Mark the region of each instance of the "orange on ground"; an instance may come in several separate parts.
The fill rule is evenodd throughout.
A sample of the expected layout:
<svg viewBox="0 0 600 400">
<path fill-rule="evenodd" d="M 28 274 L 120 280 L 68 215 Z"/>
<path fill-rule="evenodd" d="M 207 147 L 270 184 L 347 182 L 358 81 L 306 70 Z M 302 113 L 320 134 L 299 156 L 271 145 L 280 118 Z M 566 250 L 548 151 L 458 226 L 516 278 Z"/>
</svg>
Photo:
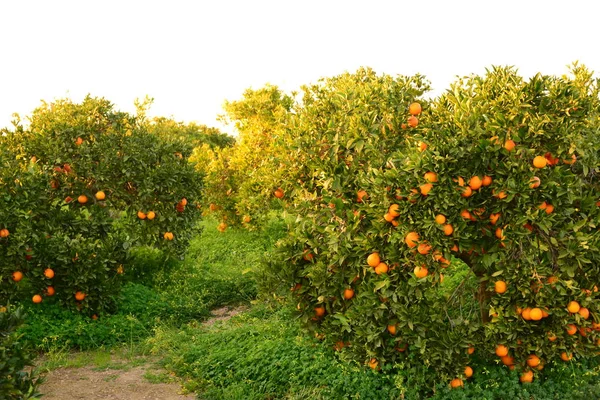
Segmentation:
<svg viewBox="0 0 600 400">
<path fill-rule="evenodd" d="M 437 216 L 436 214 L 435 221 L 436 223 L 441 225 L 446 223 L 446 217 L 444 215 L 440 214 L 438 214 Z"/>
<path fill-rule="evenodd" d="M 408 126 L 412 127 L 413 128 L 417 126 L 419 122 L 418 118 L 414 116 L 409 116 L 407 120 Z"/>
<path fill-rule="evenodd" d="M 413 273 L 414 271 L 415 276 L 419 279 L 426 277 L 428 274 L 428 269 L 424 266 L 417 266 L 416 268 L 415 266 Z"/>
<path fill-rule="evenodd" d="M 536 307 L 537 308 L 532 308 L 530 312 L 530 319 L 536 321 L 538 321 L 542 319 L 543 315 L 543 313 L 541 309 Z"/>
<path fill-rule="evenodd" d="M 44 272 L 44 276 L 49 279 L 52 279 L 55 275 L 54 271 L 50 268 L 47 268 Z"/>
<path fill-rule="evenodd" d="M 444 234 L 447 236 L 453 235 L 452 234 L 454 230 L 454 229 L 451 224 L 447 224 L 443 226 Z M 457 248 L 456 252 L 458 250 Z"/>
<path fill-rule="evenodd" d="M 419 234 L 415 232 L 410 232 L 406 235 L 405 240 L 405 242 L 408 246 L 409 248 L 413 248 L 417 246 L 420 238 Z"/>
<path fill-rule="evenodd" d="M 367 264 L 372 267 L 377 267 L 381 261 L 379 254 L 380 253 L 374 253 L 370 254 L 367 258 Z"/>
<path fill-rule="evenodd" d="M 375 268 L 375 272 L 378 276 L 379 275 L 389 272 L 389 268 L 387 264 L 383 262 L 379 263 Z"/>
<path fill-rule="evenodd" d="M 434 172 L 428 171 L 430 172 L 425 173 L 424 176 L 425 180 L 431 183 L 434 183 L 438 181 L 437 174 Z"/>
<path fill-rule="evenodd" d="M 548 160 L 543 156 L 536 156 L 533 161 L 533 166 L 536 168 L 540 169 L 546 167 L 547 163 L 548 165 Z"/>
<path fill-rule="evenodd" d="M 572 301 L 568 304 L 567 308 L 570 313 L 578 313 L 580 310 L 580 306 L 578 302 L 576 301 Z"/>
<path fill-rule="evenodd" d="M 495 286 L 494 288 L 496 293 L 501 294 L 505 293 L 507 290 L 507 285 L 505 281 L 500 280 L 495 282 Z"/>
<path fill-rule="evenodd" d="M 409 113 L 414 116 L 417 115 L 419 115 L 421 113 L 422 109 L 421 105 L 417 102 L 414 102 L 409 105 Z"/>
<path fill-rule="evenodd" d="M 23 273 L 20 271 L 15 271 L 14 273 L 13 271 L 12 277 L 13 281 L 17 282 L 21 281 L 23 277 Z"/>
<path fill-rule="evenodd" d="M 38 294 L 37 294 L 32 297 L 33 304 L 34 303 L 41 303 L 42 301 L 42 297 Z"/>
<path fill-rule="evenodd" d="M 495 350 L 495 354 L 500 357 L 504 357 L 508 355 L 508 348 L 504 345 L 497 345 Z"/>
<path fill-rule="evenodd" d="M 349 288 L 348 288 L 344 290 L 344 295 L 343 293 L 344 299 L 348 300 L 352 298 L 353 298 L 355 293 L 353 289 Z"/>
<path fill-rule="evenodd" d="M 469 186 L 472 190 L 476 190 L 480 189 L 483 184 L 483 182 L 479 176 L 473 176 L 469 181 Z"/>
</svg>

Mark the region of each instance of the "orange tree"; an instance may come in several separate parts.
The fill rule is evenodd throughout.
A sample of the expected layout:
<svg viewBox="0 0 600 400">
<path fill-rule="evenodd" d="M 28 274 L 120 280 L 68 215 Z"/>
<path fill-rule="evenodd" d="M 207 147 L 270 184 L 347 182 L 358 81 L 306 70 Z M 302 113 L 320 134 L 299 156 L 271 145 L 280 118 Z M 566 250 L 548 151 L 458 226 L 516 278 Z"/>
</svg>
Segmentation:
<svg viewBox="0 0 600 400">
<path fill-rule="evenodd" d="M 135 116 L 116 111 L 109 101 L 87 97 L 80 105 L 66 100 L 44 105 L 34 111 L 27 128 L 19 124 L 2 136 L 2 167 L 0 181 L 3 195 L 0 202 L 0 304 L 13 298 L 27 296 L 35 303 L 51 299 L 92 313 L 113 308 L 119 284 L 127 269 L 131 249 L 140 246 L 151 246 L 161 249 L 166 257 L 182 257 L 200 212 L 196 207 L 201 187 L 201 177 L 181 154 L 191 154 L 191 149 L 184 142 L 165 141 L 147 131 Z"/>
<path fill-rule="evenodd" d="M 285 196 L 285 182 L 290 180 L 290 170 L 284 169 L 284 161 L 289 158 L 286 126 L 293 104 L 293 99 L 274 86 L 268 85 L 258 90 L 249 89 L 245 91 L 242 99 L 225 103 L 226 116 L 222 118 L 229 123 L 233 123 L 239 135 L 234 146 L 221 149 L 211 149 L 206 145 L 196 148 L 191 160 L 199 161 L 198 168 L 206 175 L 205 182 L 206 202 L 211 204 L 211 210 L 222 222 L 221 229 L 225 229 L 228 225 L 240 225 L 251 229 L 259 226 L 265 215 L 273 208 L 280 208 L 282 200 Z M 283 192 L 277 192 L 278 198 L 274 194 L 279 188 Z"/>
<path fill-rule="evenodd" d="M 327 337 L 343 354 L 377 369 L 384 365 L 426 365 L 452 381 L 452 386 L 458 386 L 473 373 L 468 361 L 476 350 L 480 356 L 498 356 L 510 368 L 520 367 L 524 383 L 548 361 L 590 356 L 598 351 L 600 316 L 596 304 L 599 283 L 598 226 L 599 111 L 598 84 L 584 68 L 574 66 L 572 77 L 536 76 L 525 82 L 512 68 L 495 68 L 485 75 L 461 79 L 431 105 L 419 98 L 427 88 L 421 78 L 377 76 L 369 69 L 329 79 L 305 89 L 303 106 L 291 126 L 298 138 L 293 149 L 303 166 L 291 210 L 298 220 L 269 271 L 278 279 L 289 282 L 294 300 L 303 317 L 319 337 Z M 444 283 L 443 274 L 462 278 Z"/>
</svg>

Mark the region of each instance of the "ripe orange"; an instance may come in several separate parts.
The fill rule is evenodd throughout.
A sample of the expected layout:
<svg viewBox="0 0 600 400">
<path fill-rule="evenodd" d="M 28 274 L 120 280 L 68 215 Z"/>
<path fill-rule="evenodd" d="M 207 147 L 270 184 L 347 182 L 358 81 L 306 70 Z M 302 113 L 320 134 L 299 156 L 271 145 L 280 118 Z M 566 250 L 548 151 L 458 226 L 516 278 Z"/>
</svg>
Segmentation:
<svg viewBox="0 0 600 400">
<path fill-rule="evenodd" d="M 274 193 L 275 197 L 280 199 L 284 197 L 284 191 L 280 188 L 279 188 L 274 191 Z"/>
<path fill-rule="evenodd" d="M 427 196 L 432 189 L 434 184 L 428 183 L 420 186 L 420 191 L 423 196 Z"/>
<path fill-rule="evenodd" d="M 527 307 L 522 310 L 521 315 L 523 319 L 528 321 L 531 320 L 531 310 L 533 310 L 529 307 Z"/>
<path fill-rule="evenodd" d="M 476 190 L 480 189 L 483 184 L 483 182 L 479 176 L 473 176 L 469 181 L 469 186 L 472 190 Z"/>
<path fill-rule="evenodd" d="M 40 303 L 42 302 L 42 298 L 39 294 L 35 294 L 32 298 L 33 303 Z"/>
<path fill-rule="evenodd" d="M 407 122 L 410 127 L 414 128 L 418 125 L 419 121 L 418 118 L 413 115 L 409 117 L 408 116 Z"/>
<path fill-rule="evenodd" d="M 146 219 L 147 215 L 143 212 L 138 210 L 137 215 L 138 218 L 143 220 Z"/>
<path fill-rule="evenodd" d="M 569 335 L 575 335 L 573 334 L 577 333 L 577 327 L 573 324 L 568 324 L 566 330 Z"/>
<path fill-rule="evenodd" d="M 474 216 L 473 218 L 471 214 L 468 210 L 462 210 L 460 214 L 463 219 L 469 220 L 473 220 Z"/>
<path fill-rule="evenodd" d="M 505 191 L 501 191 L 496 194 L 493 190 L 492 192 L 494 197 L 495 197 L 499 199 L 504 199 L 508 197 L 507 193 Z"/>
<path fill-rule="evenodd" d="M 397 330 L 396 325 L 388 325 L 387 328 L 388 332 L 392 335 L 396 335 Z"/>
<path fill-rule="evenodd" d="M 495 354 L 499 357 L 504 357 L 508 355 L 508 348 L 504 345 L 501 344 L 496 346 Z"/>
<path fill-rule="evenodd" d="M 180 204 L 184 206 L 186 206 L 188 203 L 187 199 L 185 197 L 181 199 L 179 203 Z"/>
<path fill-rule="evenodd" d="M 147 214 L 147 219 L 149 220 L 153 220 L 156 216 L 155 212 L 153 211 L 149 211 Z"/>
<path fill-rule="evenodd" d="M 122 264 L 118 266 L 116 272 L 121 275 L 124 274 L 124 268 Z"/>
<path fill-rule="evenodd" d="M 424 243 L 419 244 L 417 250 L 419 253 L 420 254 L 424 255 L 428 254 L 431 250 L 431 245 L 426 242 L 422 242 Z"/>
<path fill-rule="evenodd" d="M 467 351 L 468 354 L 471 355 L 475 352 L 475 348 L 472 346 L 468 348 Z"/>
<path fill-rule="evenodd" d="M 394 227 L 398 227 L 400 223 L 396 220 L 392 220 L 391 223 Z"/>
<path fill-rule="evenodd" d="M 567 165 L 571 165 L 575 163 L 577 159 L 576 155 L 574 154 L 572 154 L 571 159 L 565 159 L 564 158 L 563 163 Z"/>
<path fill-rule="evenodd" d="M 221 222 L 217 227 L 217 230 L 221 232 L 224 232 L 227 228 L 227 224 L 225 222 Z M 173 239 L 168 239 L 171 240 Z"/>
<path fill-rule="evenodd" d="M 428 269 L 424 266 L 417 266 L 416 268 L 415 266 L 413 273 L 414 271 L 415 276 L 419 279 L 426 277 L 428 274 Z"/>
<path fill-rule="evenodd" d="M 384 274 L 388 272 L 389 268 L 387 264 L 383 262 L 379 263 L 375 268 L 375 273 L 378 275 Z"/>
<path fill-rule="evenodd" d="M 507 290 L 507 286 L 506 282 L 505 282 L 501 280 L 495 282 L 495 292 L 499 294 L 502 294 L 506 292 Z"/>
<path fill-rule="evenodd" d="M 46 295 L 49 296 L 53 296 L 55 294 L 55 290 L 52 286 L 48 286 L 46 290 Z"/>
<path fill-rule="evenodd" d="M 514 365 L 514 358 L 511 356 L 507 355 L 501 357 L 501 360 L 504 365 L 509 366 Z"/>
<path fill-rule="evenodd" d="M 548 332 L 548 337 L 549 341 L 554 342 L 556 339 L 557 341 L 557 336 L 550 332 Z"/>
<path fill-rule="evenodd" d="M 459 378 L 454 378 L 456 379 L 452 379 L 450 383 L 451 388 L 455 388 L 462 387 L 464 386 L 463 380 Z"/>
<path fill-rule="evenodd" d="M 492 225 L 495 225 L 501 216 L 501 213 L 493 213 L 491 214 L 490 215 L 490 221 Z"/>
<path fill-rule="evenodd" d="M 467 198 L 471 196 L 473 192 L 473 190 L 468 186 L 467 186 L 463 188 L 461 193 L 461 197 Z"/>
<path fill-rule="evenodd" d="M 564 361 L 570 361 L 572 358 L 572 353 L 564 352 L 563 351 L 560 355 L 560 358 Z"/>
<path fill-rule="evenodd" d="M 435 221 L 436 223 L 441 225 L 446 223 L 446 217 L 444 215 L 440 214 L 438 214 L 437 216 L 436 214 Z"/>
<path fill-rule="evenodd" d="M 421 153 L 422 152 L 426 150 L 428 146 L 427 144 L 423 142 L 419 142 L 418 145 L 418 149 Z"/>
<path fill-rule="evenodd" d="M 101 191 L 98 191 L 95 195 L 96 199 L 100 201 L 105 200 L 106 196 L 105 192 Z"/>
<path fill-rule="evenodd" d="M 542 319 L 543 315 L 543 313 L 541 309 L 536 307 L 537 308 L 532 308 L 530 312 L 530 319 L 536 321 L 538 321 Z"/>
<path fill-rule="evenodd" d="M 393 214 L 392 216 L 389 212 L 384 215 L 384 220 L 391 223 L 394 219 L 394 218 Z"/>
<path fill-rule="evenodd" d="M 359 190 L 357 193 L 357 201 L 358 203 L 362 203 L 364 200 L 362 199 L 368 198 L 368 195 L 366 191 L 364 190 Z"/>
<path fill-rule="evenodd" d="M 466 366 L 464 372 L 465 377 L 468 378 L 472 377 L 473 373 L 473 369 L 469 366 Z"/>
<path fill-rule="evenodd" d="M 514 150 L 516 143 L 512 140 L 507 140 L 504 145 L 504 147 L 507 151 L 511 152 L 510 151 Z"/>
<path fill-rule="evenodd" d="M 381 261 L 379 254 L 375 252 L 375 253 L 370 254 L 367 258 L 367 262 L 369 266 L 373 267 L 377 267 Z"/>
<path fill-rule="evenodd" d="M 533 381 L 533 377 L 534 377 L 533 371 L 529 370 L 522 373 L 520 377 L 520 382 L 523 383 L 530 383 Z"/>
<path fill-rule="evenodd" d="M 414 116 L 420 114 L 422 110 L 422 108 L 420 104 L 416 102 L 414 102 L 409 105 L 409 113 Z"/>
<path fill-rule="evenodd" d="M 409 248 L 413 248 L 417 246 L 420 238 L 418 233 L 414 232 L 409 232 L 406 236 L 405 238 L 405 242 L 408 246 Z"/>
<path fill-rule="evenodd" d="M 315 314 L 317 317 L 321 317 L 325 315 L 325 307 L 323 306 L 319 306 L 314 308 Z"/>
<path fill-rule="evenodd" d="M 244 215 L 242 221 L 244 223 L 249 223 L 251 221 L 251 217 L 248 215 Z"/>
<path fill-rule="evenodd" d="M 503 229 L 501 228 L 497 228 L 495 232 L 495 235 L 498 239 L 503 240 L 504 238 Z"/>
<path fill-rule="evenodd" d="M 577 313 L 580 311 L 580 307 L 579 303 L 575 301 L 571 301 L 568 305 L 567 308 L 570 313 L 575 314 L 573 313 Z"/>
<path fill-rule="evenodd" d="M 444 234 L 447 236 L 453 235 L 452 234 L 454 230 L 454 229 L 451 224 L 447 224 L 443 226 Z"/>
<path fill-rule="evenodd" d="M 164 239 L 170 241 L 172 241 L 174 238 L 174 236 L 172 232 L 165 232 L 163 236 Z"/>
<path fill-rule="evenodd" d="M 21 281 L 23 277 L 23 273 L 20 271 L 15 271 L 14 273 L 13 271 L 12 277 L 13 281 L 17 282 Z"/>
<path fill-rule="evenodd" d="M 78 301 L 83 301 L 85 299 L 86 295 L 84 292 L 78 291 L 75 294 L 75 299 Z"/>
<path fill-rule="evenodd" d="M 548 161 L 545 157 L 541 156 L 536 156 L 533 161 L 533 166 L 536 168 L 540 169 L 546 167 L 547 163 L 548 165 Z"/>
<path fill-rule="evenodd" d="M 533 188 L 537 188 L 541 185 L 541 181 L 539 177 L 535 176 L 532 178 L 531 178 L 529 187 L 533 189 Z"/>
<path fill-rule="evenodd" d="M 492 178 L 491 177 L 486 175 L 485 177 L 484 175 L 482 182 L 482 186 L 486 186 L 484 187 L 490 186 L 492 182 Z"/>
<path fill-rule="evenodd" d="M 213 203 L 212 202 L 209 206 L 209 210 L 213 212 L 217 210 L 219 207 Z"/>
<path fill-rule="evenodd" d="M 533 368 L 538 366 L 539 365 L 541 361 L 540 361 L 539 357 L 534 354 L 532 354 L 528 356 L 527 361 L 527 365 Z"/>
<path fill-rule="evenodd" d="M 394 217 L 396 217 L 400 216 L 400 206 L 397 204 L 392 204 L 388 209 L 388 213 Z"/>
<path fill-rule="evenodd" d="M 55 275 L 54 271 L 50 268 L 47 268 L 44 272 L 45 277 L 49 279 L 52 279 Z"/>
<path fill-rule="evenodd" d="M 546 208 L 544 209 L 546 213 L 547 214 L 551 214 L 554 210 L 554 206 L 550 204 L 547 204 Z"/>
<path fill-rule="evenodd" d="M 83 195 L 80 195 L 78 198 L 78 202 L 81 204 L 85 204 L 89 201 L 88 200 L 87 196 Z"/>
<path fill-rule="evenodd" d="M 433 183 L 437 182 L 438 181 L 437 174 L 434 172 L 428 171 L 430 172 L 425 173 L 424 177 L 426 181 Z"/>
<path fill-rule="evenodd" d="M 344 290 L 344 294 L 343 295 L 344 299 L 348 300 L 352 298 L 353 298 L 355 293 L 353 289 L 349 288 L 348 288 Z"/>
<path fill-rule="evenodd" d="M 79 146 L 83 143 L 83 139 L 80 137 L 78 137 L 75 142 L 76 145 Z"/>
<path fill-rule="evenodd" d="M 590 314 L 589 310 L 587 308 L 583 307 L 581 307 L 578 312 L 578 313 L 582 318 L 587 319 L 589 318 Z"/>
<path fill-rule="evenodd" d="M 526 222 L 523 226 L 523 227 L 531 232 L 533 232 L 534 228 L 531 224 L 527 223 Z"/>
<path fill-rule="evenodd" d="M 378 361 L 374 358 L 373 358 L 369 361 L 368 365 L 370 368 L 374 370 L 377 369 L 378 365 Z"/>
</svg>

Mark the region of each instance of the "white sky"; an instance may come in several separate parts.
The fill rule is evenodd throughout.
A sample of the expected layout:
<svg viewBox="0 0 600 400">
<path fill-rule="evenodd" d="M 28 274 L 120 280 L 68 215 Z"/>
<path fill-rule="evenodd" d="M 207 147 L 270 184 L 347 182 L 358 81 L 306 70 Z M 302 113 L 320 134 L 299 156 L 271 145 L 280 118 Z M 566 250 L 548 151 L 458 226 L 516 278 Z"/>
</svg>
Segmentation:
<svg viewBox="0 0 600 400">
<path fill-rule="evenodd" d="M 527 0 L 356 1 L 308 0 L 298 1 L 234 0 L 158 1 L 110 0 L 96 1 L 0 0 L 0 127 L 8 126 L 14 111 L 26 116 L 43 100 L 67 97 L 79 101 L 87 94 L 106 97 L 124 111 L 133 111 L 133 101 L 148 94 L 156 100 L 149 115 L 171 116 L 178 120 L 193 121 L 220 127 L 215 119 L 225 99 L 236 100 L 247 87 L 258 88 L 268 82 L 290 91 L 318 79 L 367 66 L 389 74 L 426 74 L 439 94 L 456 77 L 481 72 L 491 65 L 515 65 L 526 78 L 535 73 L 562 74 L 567 71 L 566 65 L 578 59 L 592 70 L 600 71 L 600 2 L 592 0 L 547 1 Z"/>
</svg>

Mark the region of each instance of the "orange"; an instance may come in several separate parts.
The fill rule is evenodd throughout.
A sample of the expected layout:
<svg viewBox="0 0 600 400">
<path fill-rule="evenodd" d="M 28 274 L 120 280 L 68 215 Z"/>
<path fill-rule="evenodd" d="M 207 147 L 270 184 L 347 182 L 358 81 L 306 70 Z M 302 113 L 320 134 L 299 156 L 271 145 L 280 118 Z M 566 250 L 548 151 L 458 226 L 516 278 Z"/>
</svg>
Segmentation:
<svg viewBox="0 0 600 400">
<path fill-rule="evenodd" d="M 98 191 L 95 195 L 96 199 L 100 201 L 104 200 L 106 197 L 106 196 L 105 192 L 101 191 Z"/>
<path fill-rule="evenodd" d="M 47 268 L 44 272 L 45 277 L 49 279 L 52 279 L 55 275 L 54 271 L 50 268 Z"/>
<path fill-rule="evenodd" d="M 99 317 L 95 314 L 93 314 L 91 318 L 93 320 L 97 320 L 98 318 Z"/>
<path fill-rule="evenodd" d="M 187 199 L 184 196 L 184 199 L 183 197 L 179 203 L 180 204 L 183 206 L 186 206 L 188 203 Z"/>
<path fill-rule="evenodd" d="M 306 261 L 311 261 L 313 260 L 314 256 L 309 250 L 305 250 L 303 255 L 303 259 Z"/>
<path fill-rule="evenodd" d="M 430 172 L 425 173 L 424 177 L 426 181 L 433 183 L 437 182 L 438 181 L 437 174 L 434 172 L 428 171 Z"/>
<path fill-rule="evenodd" d="M 546 167 L 547 163 L 548 165 L 548 161 L 545 157 L 541 156 L 536 156 L 533 161 L 533 166 L 536 168 L 540 169 Z"/>
<path fill-rule="evenodd" d="M 84 292 L 78 291 L 75 294 L 75 298 L 77 301 L 81 301 L 85 299 L 86 295 Z"/>
<path fill-rule="evenodd" d="M 409 126 L 413 128 L 417 126 L 419 122 L 418 118 L 413 115 L 413 116 L 408 117 L 407 121 L 408 125 Z"/>
<path fill-rule="evenodd" d="M 352 298 L 353 298 L 355 293 L 353 289 L 349 288 L 348 288 L 344 290 L 344 294 L 343 295 L 344 299 L 348 300 Z"/>
<path fill-rule="evenodd" d="M 78 146 L 82 144 L 83 143 L 83 139 L 80 137 L 78 137 L 75 142 L 76 145 Z"/>
<path fill-rule="evenodd" d="M 428 183 L 420 186 L 420 191 L 422 195 L 427 196 L 432 189 L 434 184 Z"/>
<path fill-rule="evenodd" d="M 37 294 L 32 297 L 33 304 L 34 303 L 41 303 L 42 301 L 42 297 L 38 294 Z"/>
<path fill-rule="evenodd" d="M 219 208 L 218 206 L 213 203 L 212 202 L 209 206 L 209 210 L 214 212 L 215 211 Z"/>
<path fill-rule="evenodd" d="M 450 384 L 451 388 L 456 388 L 465 386 L 462 380 L 463 379 L 458 378 L 454 378 L 456 379 L 451 380 Z"/>
<path fill-rule="evenodd" d="M 484 187 L 490 186 L 492 182 L 492 178 L 491 177 L 486 175 L 485 177 L 484 175 L 482 182 L 482 186 L 486 186 Z"/>
<path fill-rule="evenodd" d="M 469 186 L 472 190 L 476 190 L 480 189 L 483 183 L 483 182 L 479 176 L 473 176 L 469 181 Z"/>
<path fill-rule="evenodd" d="M 514 365 L 514 358 L 511 356 L 506 355 L 501 357 L 501 360 L 504 365 L 509 366 Z"/>
<path fill-rule="evenodd" d="M 414 268 L 414 272 L 415 276 L 419 279 L 426 277 L 428 274 L 428 269 L 424 266 L 418 266 Z"/>
<path fill-rule="evenodd" d="M 225 222 L 222 222 L 217 226 L 217 230 L 221 231 L 219 232 L 224 232 L 227 228 L 227 224 Z M 173 239 L 168 239 L 171 240 Z"/>
<path fill-rule="evenodd" d="M 557 340 L 557 336 L 550 332 L 548 332 L 548 337 L 549 341 L 553 342 Z"/>
<path fill-rule="evenodd" d="M 571 301 L 568 305 L 567 308 L 570 313 L 577 313 L 580 311 L 580 307 L 579 303 L 575 301 Z"/>
<path fill-rule="evenodd" d="M 583 307 L 581 307 L 578 312 L 578 313 L 582 318 L 587 319 L 589 318 L 590 314 L 589 310 L 587 308 Z"/>
<path fill-rule="evenodd" d="M 545 209 L 545 211 L 547 214 L 551 214 L 554 210 L 554 206 L 550 204 L 548 204 Z"/>
<path fill-rule="evenodd" d="M 507 193 L 503 191 L 501 191 L 496 194 L 495 194 L 493 190 L 493 196 L 499 199 L 504 199 L 508 197 Z"/>
<path fill-rule="evenodd" d="M 325 315 L 325 307 L 323 306 L 319 306 L 314 308 L 315 314 L 317 317 L 321 317 Z"/>
<path fill-rule="evenodd" d="M 422 108 L 420 104 L 416 102 L 414 102 L 409 105 L 409 113 L 414 116 L 420 114 L 422 110 Z"/>
<path fill-rule="evenodd" d="M 400 216 L 400 206 L 397 204 L 392 204 L 388 209 L 388 214 L 393 215 L 391 216 L 396 217 Z"/>
<path fill-rule="evenodd" d="M 451 224 L 447 224 L 443 226 L 444 234 L 447 236 L 453 235 L 452 234 L 454 230 L 454 229 Z"/>
<path fill-rule="evenodd" d="M 495 232 L 495 235 L 498 239 L 503 240 L 504 238 L 503 229 L 501 228 L 497 228 Z"/>
<path fill-rule="evenodd" d="M 249 223 L 251 221 L 251 217 L 248 215 L 244 215 L 242 221 L 244 223 Z"/>
<path fill-rule="evenodd" d="M 529 370 L 522 373 L 520 377 L 520 382 L 523 383 L 530 383 L 533 381 L 533 377 L 534 377 L 533 371 Z"/>
<path fill-rule="evenodd" d="M 527 359 L 527 365 L 533 368 L 538 366 L 539 365 L 541 361 L 540 361 L 539 357 L 534 354 L 531 354 Z"/>
<path fill-rule="evenodd" d="M 163 236 L 164 239 L 170 241 L 172 241 L 174 237 L 173 233 L 169 232 L 165 232 Z M 220 223 L 219 227 L 221 225 Z"/>
<path fill-rule="evenodd" d="M 462 189 L 461 196 L 462 197 L 466 198 L 471 196 L 473 191 L 470 186 L 467 186 Z"/>
<path fill-rule="evenodd" d="M 536 321 L 538 321 L 542 319 L 543 315 L 543 313 L 541 309 L 536 307 L 537 308 L 532 308 L 530 312 L 530 319 Z"/>
<path fill-rule="evenodd" d="M 428 146 L 427 144 L 423 142 L 419 142 L 418 147 L 419 151 L 422 152 L 426 150 Z"/>
<path fill-rule="evenodd" d="M 362 199 L 368 198 L 368 195 L 366 191 L 364 190 L 359 190 L 357 193 L 357 202 L 361 203 L 365 200 Z"/>
<path fill-rule="evenodd" d="M 150 210 L 147 214 L 147 219 L 149 220 L 153 220 L 156 216 L 155 212 L 151 211 Z"/>
<path fill-rule="evenodd" d="M 465 183 L 463 178 L 459 176 L 458 178 L 453 181 L 457 182 L 460 187 L 466 186 L 465 185 Z"/>
<path fill-rule="evenodd" d="M 468 348 L 467 351 L 468 354 L 471 355 L 475 352 L 475 348 L 471 346 L 471 347 Z"/>
<path fill-rule="evenodd" d="M 397 331 L 396 325 L 388 325 L 387 328 L 388 332 L 392 335 L 395 335 Z"/>
<path fill-rule="evenodd" d="M 147 215 L 143 212 L 142 211 L 138 211 L 137 216 L 138 218 L 143 220 L 146 219 Z"/>
<path fill-rule="evenodd" d="M 501 294 L 505 293 L 507 290 L 507 286 L 506 282 L 500 280 L 495 282 L 495 289 L 496 293 Z"/>
<path fill-rule="evenodd" d="M 383 262 L 382 262 L 377 266 L 375 268 L 375 273 L 378 275 L 384 274 L 388 272 L 389 270 L 389 268 L 387 264 Z"/>
<path fill-rule="evenodd" d="M 384 215 L 384 220 L 388 222 L 392 222 L 394 220 L 394 216 L 393 215 L 392 216 L 389 212 Z"/>
<path fill-rule="evenodd" d="M 568 324 L 566 330 L 569 335 L 574 335 L 577 331 L 577 327 L 573 324 Z"/>
<path fill-rule="evenodd" d="M 514 150 L 516 143 L 512 140 L 507 140 L 504 145 L 504 147 L 507 151 L 511 152 L 510 151 Z"/>
<path fill-rule="evenodd" d="M 420 254 L 424 255 L 428 254 L 431 250 L 432 247 L 426 242 L 422 242 L 424 243 L 419 244 L 417 250 L 419 253 Z"/>
<path fill-rule="evenodd" d="M 438 214 L 437 216 L 436 214 L 435 221 L 436 223 L 441 225 L 446 223 L 446 217 L 444 215 L 440 214 Z"/>
<path fill-rule="evenodd" d="M 473 369 L 469 366 L 466 366 L 464 372 L 465 377 L 468 378 L 472 377 L 473 373 Z"/>
<path fill-rule="evenodd" d="M 531 320 L 531 308 L 529 307 L 527 307 L 522 310 L 521 315 L 523 319 L 528 321 Z"/>
<path fill-rule="evenodd" d="M 406 236 L 405 238 L 405 242 L 408 246 L 409 248 L 413 248 L 417 246 L 420 238 L 418 233 L 414 232 L 409 232 Z"/>
<path fill-rule="evenodd" d="M 21 281 L 23 277 L 23 273 L 20 271 L 15 271 L 14 273 L 13 271 L 12 277 L 13 281 L 17 282 Z"/>
<path fill-rule="evenodd" d="M 539 177 L 535 176 L 532 178 L 531 178 L 529 187 L 533 189 L 533 188 L 537 188 L 541 185 L 541 181 Z"/>
<path fill-rule="evenodd" d="M 534 228 L 531 224 L 527 223 L 526 222 L 523 226 L 523 227 L 531 232 L 533 232 Z"/>
<path fill-rule="evenodd" d="M 394 227 L 398 227 L 400 223 L 396 220 L 392 220 L 391 223 Z"/>
<path fill-rule="evenodd" d="M 370 368 L 374 370 L 377 369 L 378 365 L 378 361 L 374 358 L 373 358 L 369 361 L 368 365 Z"/>
<path fill-rule="evenodd" d="M 563 161 L 564 164 L 571 165 L 575 163 L 577 159 L 576 155 L 572 153 L 571 160 L 565 159 Z"/>
<path fill-rule="evenodd" d="M 52 286 L 48 286 L 46 290 L 46 295 L 49 296 L 53 296 L 55 294 L 55 290 Z"/>
<path fill-rule="evenodd" d="M 501 213 L 494 213 L 490 214 L 490 221 L 492 225 L 495 225 L 500 217 L 501 217 Z"/>
<path fill-rule="evenodd" d="M 375 253 L 370 254 L 367 258 L 367 262 L 369 266 L 373 267 L 377 267 L 381 261 L 379 254 L 375 252 Z"/>
<path fill-rule="evenodd" d="M 280 199 L 284 197 L 284 191 L 280 188 L 279 188 L 274 191 L 274 193 L 275 197 Z"/>
<path fill-rule="evenodd" d="M 508 348 L 504 345 L 497 345 L 496 347 L 495 354 L 500 357 L 504 357 L 508 355 Z"/>
<path fill-rule="evenodd" d="M 473 218 L 468 210 L 462 210 L 460 214 L 462 218 L 468 220 L 472 220 Z"/>
<path fill-rule="evenodd" d="M 560 358 L 564 361 L 570 361 L 572 358 L 572 354 L 567 352 L 563 352 L 560 354 Z"/>
<path fill-rule="evenodd" d="M 87 196 L 83 195 L 80 195 L 78 198 L 78 202 L 81 204 L 85 204 L 89 201 L 88 200 Z"/>
</svg>

